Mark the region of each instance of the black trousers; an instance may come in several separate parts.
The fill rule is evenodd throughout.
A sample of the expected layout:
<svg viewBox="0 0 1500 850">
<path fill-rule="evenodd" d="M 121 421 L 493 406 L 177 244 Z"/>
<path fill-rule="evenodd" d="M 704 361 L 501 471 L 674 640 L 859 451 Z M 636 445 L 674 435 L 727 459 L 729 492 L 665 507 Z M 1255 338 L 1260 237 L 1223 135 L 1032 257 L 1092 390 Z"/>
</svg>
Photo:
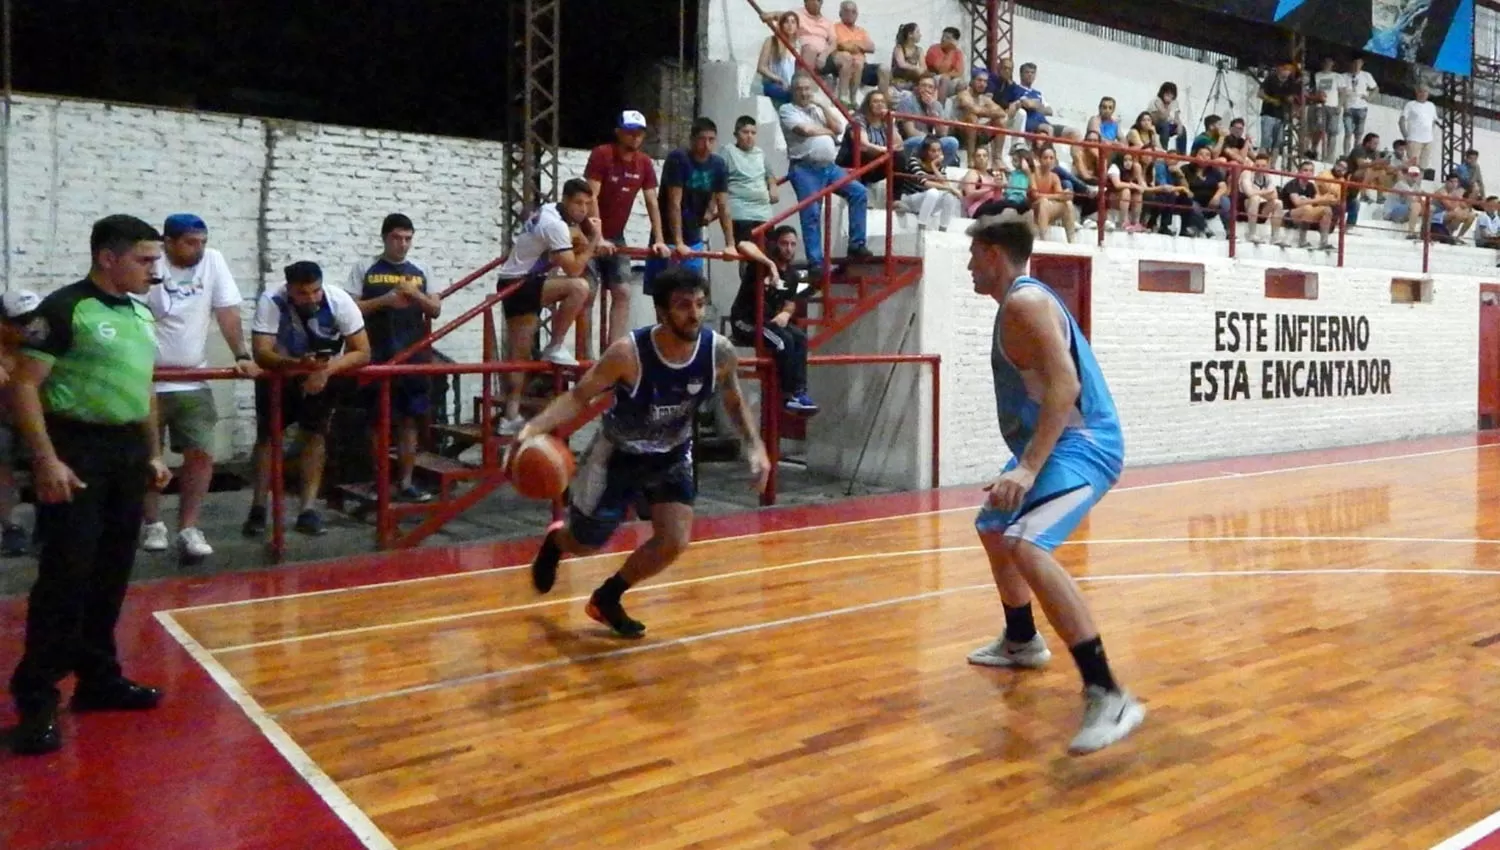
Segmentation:
<svg viewBox="0 0 1500 850">
<path fill-rule="evenodd" d="M 783 395 L 793 395 L 807 391 L 807 374 L 808 340 L 806 332 L 801 328 L 790 323 L 785 327 L 780 327 L 767 320 L 764 325 L 765 349 L 776 365 L 779 388 Z M 737 345 L 750 346 L 755 345 L 753 324 L 736 320 L 733 324 L 733 340 Z"/>
<path fill-rule="evenodd" d="M 121 674 L 114 634 L 134 563 L 149 472 L 149 448 L 141 425 L 103 426 L 59 419 L 48 419 L 48 431 L 59 457 L 88 486 L 75 492 L 70 502 L 38 505 L 37 526 L 42 541 L 37 579 L 30 592 L 23 656 L 9 684 L 18 708 L 23 711 L 55 704 L 60 695 L 55 684 L 72 672 L 82 681 L 106 681 Z"/>
</svg>

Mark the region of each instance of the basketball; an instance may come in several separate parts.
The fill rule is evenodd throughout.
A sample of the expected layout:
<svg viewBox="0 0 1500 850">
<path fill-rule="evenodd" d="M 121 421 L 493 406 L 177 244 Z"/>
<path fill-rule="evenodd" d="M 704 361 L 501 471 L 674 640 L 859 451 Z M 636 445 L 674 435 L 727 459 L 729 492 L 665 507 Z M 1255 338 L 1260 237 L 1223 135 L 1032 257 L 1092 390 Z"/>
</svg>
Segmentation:
<svg viewBox="0 0 1500 850">
<path fill-rule="evenodd" d="M 549 500 L 560 498 L 568 486 L 576 469 L 575 459 L 571 451 L 563 441 L 549 434 L 529 438 L 514 449 L 509 468 L 511 480 L 516 491 L 527 498 Z"/>
</svg>

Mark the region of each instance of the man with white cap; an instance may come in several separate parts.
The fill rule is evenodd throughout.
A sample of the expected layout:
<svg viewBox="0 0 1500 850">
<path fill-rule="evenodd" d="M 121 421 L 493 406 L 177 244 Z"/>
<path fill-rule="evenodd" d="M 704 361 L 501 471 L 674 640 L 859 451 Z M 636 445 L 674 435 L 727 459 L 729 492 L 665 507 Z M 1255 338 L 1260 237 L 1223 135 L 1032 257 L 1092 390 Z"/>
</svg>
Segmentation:
<svg viewBox="0 0 1500 850">
<path fill-rule="evenodd" d="M 13 557 L 25 554 L 28 547 L 27 533 L 12 519 L 19 500 L 13 472 L 18 459 L 16 455 L 17 438 L 11 416 L 8 390 L 4 389 L 15 367 L 17 353 L 25 338 L 25 328 L 42 302 L 40 296 L 30 290 L 6 291 L 0 298 L 0 362 L 0 556 Z"/>
<path fill-rule="evenodd" d="M 600 220 L 602 226 L 594 252 L 593 267 L 599 285 L 608 288 L 611 298 L 607 340 L 612 343 L 629 331 L 629 259 L 616 253 L 616 249 L 625 245 L 624 233 L 638 194 L 643 194 L 651 229 L 650 244 L 653 252 L 664 258 L 670 252 L 662 238 L 662 222 L 658 199 L 658 180 L 652 159 L 641 150 L 647 127 L 646 119 L 639 111 L 627 110 L 620 115 L 615 132 L 615 141 L 598 146 L 591 151 L 584 175 L 592 191 L 589 216 Z M 578 321 L 579 334 L 588 339 L 591 301 Z"/>
<path fill-rule="evenodd" d="M 169 215 L 163 228 L 164 254 L 155 271 L 163 285 L 151 287 L 145 299 L 156 320 L 157 368 L 203 368 L 208 366 L 207 346 L 211 318 L 217 325 L 235 359 L 235 370 L 249 379 L 261 373 L 248 351 L 240 313 L 243 297 L 222 253 L 208 246 L 207 226 L 201 217 L 191 214 Z M 171 448 L 184 456 L 180 476 L 178 549 L 183 559 L 190 562 L 210 556 L 214 551 L 198 527 L 199 512 L 211 483 L 217 411 L 213 392 L 206 382 L 160 382 L 155 385 L 161 427 L 171 436 Z M 160 494 L 151 490 L 145 499 L 142 548 L 151 553 L 169 549 L 169 532 L 160 518 Z"/>
</svg>

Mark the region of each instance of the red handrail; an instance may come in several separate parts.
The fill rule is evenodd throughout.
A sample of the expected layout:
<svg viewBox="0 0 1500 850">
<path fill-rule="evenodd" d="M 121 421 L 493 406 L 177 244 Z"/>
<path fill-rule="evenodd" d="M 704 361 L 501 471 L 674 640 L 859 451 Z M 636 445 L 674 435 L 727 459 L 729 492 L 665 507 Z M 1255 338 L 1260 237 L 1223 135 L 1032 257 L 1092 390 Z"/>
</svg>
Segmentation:
<svg viewBox="0 0 1500 850">
<path fill-rule="evenodd" d="M 457 281 L 441 292 L 438 296 L 440 300 L 448 297 L 465 288 L 486 274 L 502 265 L 509 255 L 499 257 L 494 259 Z"/>
</svg>

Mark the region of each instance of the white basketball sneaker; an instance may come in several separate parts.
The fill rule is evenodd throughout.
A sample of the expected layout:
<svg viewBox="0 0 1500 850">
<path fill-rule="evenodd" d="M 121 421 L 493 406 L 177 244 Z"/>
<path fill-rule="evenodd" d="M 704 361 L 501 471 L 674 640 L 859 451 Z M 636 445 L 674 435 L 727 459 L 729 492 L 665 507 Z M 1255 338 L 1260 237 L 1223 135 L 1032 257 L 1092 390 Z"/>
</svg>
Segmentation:
<svg viewBox="0 0 1500 850">
<path fill-rule="evenodd" d="M 1108 691 L 1096 685 L 1089 685 L 1084 689 L 1085 710 L 1081 728 L 1071 743 L 1069 749 L 1072 754 L 1084 754 L 1100 750 L 1125 738 L 1142 723 L 1146 714 L 1146 709 L 1135 697 L 1124 691 Z"/>
<path fill-rule="evenodd" d="M 141 545 L 144 551 L 151 552 L 165 552 L 169 546 L 169 536 L 167 527 L 163 521 L 148 523 L 144 524 L 144 533 Z"/>
<path fill-rule="evenodd" d="M 1032 639 L 1024 643 L 1007 641 L 1003 632 L 999 637 L 989 644 L 970 653 L 966 658 L 970 664 L 992 667 L 1014 667 L 1037 669 L 1045 666 L 1052 656 L 1040 633 L 1035 634 Z"/>
</svg>

